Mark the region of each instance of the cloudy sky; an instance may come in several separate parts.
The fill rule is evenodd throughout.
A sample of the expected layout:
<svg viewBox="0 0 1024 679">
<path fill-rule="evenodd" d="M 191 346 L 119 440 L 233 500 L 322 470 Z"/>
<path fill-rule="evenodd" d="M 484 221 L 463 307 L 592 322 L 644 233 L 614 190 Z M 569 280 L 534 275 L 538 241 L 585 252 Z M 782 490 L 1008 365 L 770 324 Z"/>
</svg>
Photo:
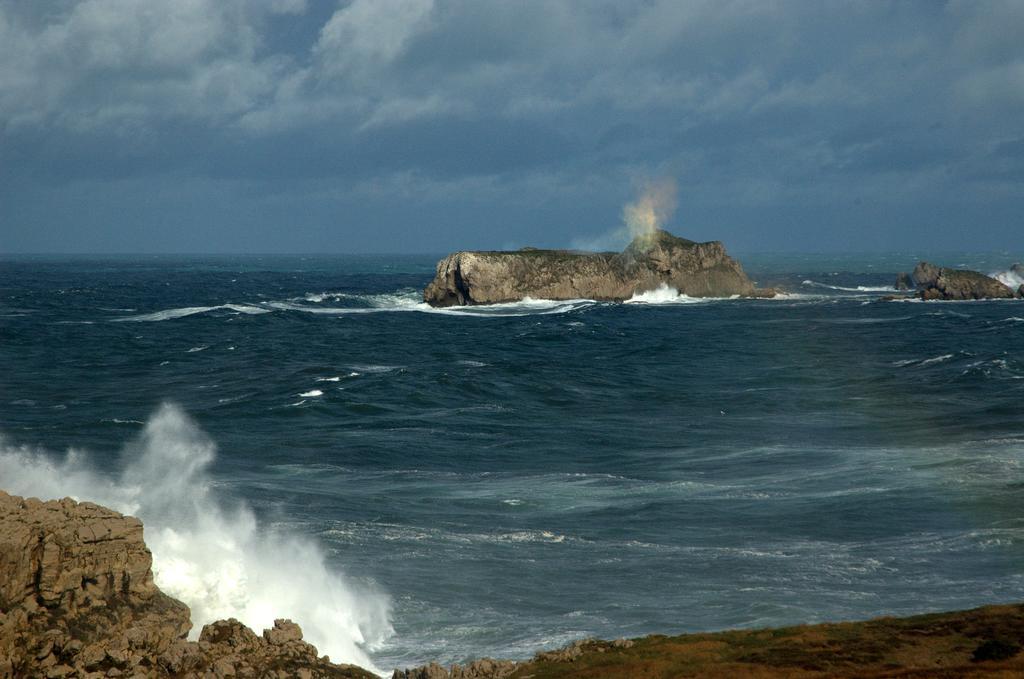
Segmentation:
<svg viewBox="0 0 1024 679">
<path fill-rule="evenodd" d="M 1024 231 L 1024 1 L 902 2 L 570 0 L 0 0 L 0 252 L 439 252 L 468 247 L 570 246 L 595 241 L 619 227 L 623 207 L 646 182 L 676 181 L 679 207 L 668 228 L 693 239 L 722 239 L 733 251 L 857 251 L 927 249 L 1021 250 Z"/>
</svg>

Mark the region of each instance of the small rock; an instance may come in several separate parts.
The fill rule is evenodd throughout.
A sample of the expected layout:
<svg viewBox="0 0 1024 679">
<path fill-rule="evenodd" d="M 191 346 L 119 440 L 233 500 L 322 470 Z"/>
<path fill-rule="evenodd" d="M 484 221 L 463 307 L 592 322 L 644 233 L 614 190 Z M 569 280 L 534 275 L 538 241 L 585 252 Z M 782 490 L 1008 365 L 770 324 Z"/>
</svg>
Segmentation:
<svg viewBox="0 0 1024 679">
<path fill-rule="evenodd" d="M 290 620 L 282 619 L 278 619 L 274 621 L 274 629 L 264 629 L 263 635 L 267 642 L 273 645 L 282 645 L 290 641 L 298 641 L 302 640 L 302 632 L 300 626 Z"/>
</svg>

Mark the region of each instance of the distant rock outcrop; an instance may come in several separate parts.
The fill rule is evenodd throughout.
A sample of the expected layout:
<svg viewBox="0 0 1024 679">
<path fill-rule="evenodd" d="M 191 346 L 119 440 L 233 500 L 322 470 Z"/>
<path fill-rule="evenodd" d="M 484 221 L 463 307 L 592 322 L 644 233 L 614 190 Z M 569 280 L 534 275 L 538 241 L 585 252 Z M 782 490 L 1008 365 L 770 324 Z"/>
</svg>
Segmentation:
<svg viewBox="0 0 1024 679">
<path fill-rule="evenodd" d="M 94 504 L 66 499 L 46 502 L 12 496 L 0 491 L 0 678 L 144 676 L 255 677 L 326 677 L 370 679 L 376 675 L 352 666 L 335 665 L 318 656 L 316 648 L 302 640 L 301 629 L 291 621 L 279 620 L 260 637 L 236 620 L 219 621 L 204 627 L 197 643 L 185 640 L 191 625 L 188 606 L 162 593 L 153 582 L 150 553 L 143 541 L 143 527 L 140 521 Z"/>
<path fill-rule="evenodd" d="M 927 300 L 967 300 L 990 299 L 1008 299 L 1017 296 L 1015 292 L 998 280 L 975 271 L 947 268 L 921 261 L 913 270 L 912 279 L 921 298 Z"/>
<path fill-rule="evenodd" d="M 897 291 L 907 291 L 913 289 L 915 286 L 913 279 L 909 273 L 903 272 L 898 274 L 894 287 Z"/>
<path fill-rule="evenodd" d="M 544 250 L 527 248 L 517 251 L 465 251 L 451 254 L 438 263 L 436 276 L 424 290 L 424 300 L 434 306 L 472 305 L 519 301 L 525 298 L 561 300 L 588 299 L 603 301 L 624 301 L 640 293 L 667 286 L 691 297 L 774 296 L 774 291 L 756 289 L 738 262 L 728 256 L 723 245 L 718 241 L 699 243 L 676 237 L 662 229 L 647 235 L 637 236 L 622 253 L 585 253 L 563 250 Z"/>
</svg>

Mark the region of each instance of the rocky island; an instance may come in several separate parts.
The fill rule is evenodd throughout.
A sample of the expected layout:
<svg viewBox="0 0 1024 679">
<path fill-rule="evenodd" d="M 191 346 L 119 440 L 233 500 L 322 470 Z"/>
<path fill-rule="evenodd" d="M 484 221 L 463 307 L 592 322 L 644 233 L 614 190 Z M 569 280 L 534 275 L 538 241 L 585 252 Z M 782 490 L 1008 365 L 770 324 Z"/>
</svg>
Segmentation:
<svg viewBox="0 0 1024 679">
<path fill-rule="evenodd" d="M 189 608 L 155 587 L 141 522 L 100 506 L 68 499 L 44 502 L 0 493 L 0 675 L 3 679 L 81 677 L 96 679 L 107 677 L 247 677 L 369 679 L 377 676 L 356 666 L 334 664 L 303 640 L 299 625 L 280 619 L 260 636 L 232 618 L 206 625 L 196 641 L 188 641 Z M 394 671 L 393 679 L 531 679 L 754 676 L 761 677 L 987 677 L 1024 675 L 1024 605 L 1005 605 L 958 612 L 845 623 L 603 641 L 588 639 L 520 661 L 483 659 L 446 668 L 437 664 Z"/>
<path fill-rule="evenodd" d="M 1015 290 L 999 280 L 976 271 L 949 268 L 922 261 L 915 268 L 912 274 L 901 273 L 897 276 L 896 285 L 897 290 L 909 290 L 912 286 L 916 288 L 917 296 L 924 300 L 967 300 L 1024 298 L 1024 283 Z M 1024 273 L 1024 267 L 1016 263 L 1010 272 Z"/>
<path fill-rule="evenodd" d="M 519 301 L 525 298 L 558 300 L 587 299 L 602 301 L 625 301 L 638 294 L 666 286 L 691 297 L 771 297 L 775 291 L 756 289 L 737 261 L 728 256 L 722 243 L 715 241 L 699 243 L 680 238 L 660 229 L 636 236 L 622 253 L 596 253 L 528 248 L 516 251 L 464 251 L 451 254 L 438 262 L 436 276 L 424 290 L 424 301 L 435 307 L 487 304 Z"/>
</svg>

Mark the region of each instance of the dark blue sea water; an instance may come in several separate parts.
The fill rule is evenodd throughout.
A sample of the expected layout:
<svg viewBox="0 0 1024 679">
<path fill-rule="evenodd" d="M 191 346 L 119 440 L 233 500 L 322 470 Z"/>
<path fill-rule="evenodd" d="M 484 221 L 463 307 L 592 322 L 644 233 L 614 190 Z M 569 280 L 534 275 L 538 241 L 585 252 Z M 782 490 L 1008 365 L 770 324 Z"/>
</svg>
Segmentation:
<svg viewBox="0 0 1024 679">
<path fill-rule="evenodd" d="M 913 268 L 915 256 L 761 256 L 742 258 L 756 279 L 791 291 L 783 299 L 691 302 L 660 295 L 662 304 L 533 303 L 435 313 L 417 302 L 437 257 L 145 257 L 66 259 L 27 257 L 0 259 L 0 489 L 103 501 L 143 516 L 159 582 L 202 614 L 294 618 L 338 659 L 371 660 L 379 669 L 487 655 L 515 658 L 583 636 L 611 637 L 855 618 L 956 608 L 1024 599 L 1024 302 L 921 303 L 879 301 L 898 271 Z M 1020 253 L 940 256 L 941 262 L 994 272 L 1024 258 Z"/>
</svg>

